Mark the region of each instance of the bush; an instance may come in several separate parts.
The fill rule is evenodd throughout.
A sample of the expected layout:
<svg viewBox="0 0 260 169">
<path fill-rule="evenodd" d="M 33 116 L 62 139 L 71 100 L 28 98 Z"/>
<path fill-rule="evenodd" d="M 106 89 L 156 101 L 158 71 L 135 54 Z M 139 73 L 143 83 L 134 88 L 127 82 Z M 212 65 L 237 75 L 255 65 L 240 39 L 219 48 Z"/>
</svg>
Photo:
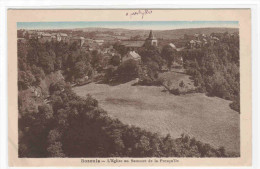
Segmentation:
<svg viewBox="0 0 260 169">
<path fill-rule="evenodd" d="M 36 80 L 32 73 L 29 71 L 18 71 L 18 90 L 23 90 L 27 89 L 32 85 L 33 85 Z"/>
<path fill-rule="evenodd" d="M 129 59 L 131 60 L 128 60 L 124 62 L 118 67 L 117 72 L 119 76 L 119 78 L 126 79 L 126 78 L 129 79 L 137 78 L 139 74 L 139 68 L 138 64 L 135 60 Z"/>
<path fill-rule="evenodd" d="M 138 85 L 153 86 L 161 86 L 162 84 L 162 80 L 160 79 L 152 80 L 152 79 L 147 77 L 143 77 L 142 80 L 139 81 Z"/>
<path fill-rule="evenodd" d="M 180 87 L 184 87 L 185 85 L 183 81 L 182 80 L 179 84 Z"/>
<path fill-rule="evenodd" d="M 239 111 L 239 107 L 240 103 L 239 99 L 240 91 L 239 58 L 239 45 L 233 41 L 226 40 L 220 39 L 221 43 L 215 45 L 210 47 L 195 50 L 183 51 L 182 55 L 184 59 L 184 65 L 187 70 L 187 73 L 192 76 L 195 85 L 200 92 L 206 92 L 210 96 L 216 96 L 225 99 L 233 101 L 233 103 L 229 105 L 233 110 Z"/>
<path fill-rule="evenodd" d="M 240 113 L 240 101 L 236 100 L 234 100 L 231 104 L 230 102 L 230 107 L 234 110 Z"/>
<path fill-rule="evenodd" d="M 105 73 L 104 81 L 105 80 L 107 82 L 108 82 L 113 79 L 113 78 L 115 75 L 116 71 L 116 67 L 111 66 L 109 67 L 108 67 Z"/>
<path fill-rule="evenodd" d="M 177 88 L 175 89 L 171 89 L 170 92 L 175 95 L 180 95 L 181 93 L 179 89 Z"/>
<path fill-rule="evenodd" d="M 56 91 L 62 91 L 65 87 L 65 82 L 61 81 L 59 81 L 55 83 L 51 83 L 49 89 L 50 94 L 52 94 Z"/>
<path fill-rule="evenodd" d="M 112 57 L 109 62 L 110 64 L 114 66 L 118 66 L 120 64 L 121 58 L 119 55 L 116 55 L 112 56 Z"/>
</svg>

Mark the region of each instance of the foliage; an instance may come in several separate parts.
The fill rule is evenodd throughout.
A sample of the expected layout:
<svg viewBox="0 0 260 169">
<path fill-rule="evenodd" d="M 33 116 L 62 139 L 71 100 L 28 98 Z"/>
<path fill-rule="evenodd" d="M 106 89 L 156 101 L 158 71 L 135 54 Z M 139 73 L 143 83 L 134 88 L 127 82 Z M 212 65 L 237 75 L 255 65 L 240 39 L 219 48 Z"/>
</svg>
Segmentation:
<svg viewBox="0 0 260 169">
<path fill-rule="evenodd" d="M 109 62 L 110 62 L 110 64 L 114 66 L 118 66 L 119 65 L 121 61 L 121 57 L 119 55 L 116 55 L 112 56 L 112 57 Z"/>
<path fill-rule="evenodd" d="M 121 43 L 115 43 L 113 46 L 113 48 L 121 55 L 121 59 L 122 58 L 127 54 L 128 50 L 125 46 L 120 44 Z"/>
<path fill-rule="evenodd" d="M 150 62 L 155 62 L 158 66 L 160 70 L 161 70 L 161 69 L 163 65 L 163 58 L 162 60 L 160 52 L 158 48 L 154 46 L 149 46 L 151 45 L 140 48 L 138 52 L 141 57 L 142 62 L 145 64 L 149 63 Z"/>
<path fill-rule="evenodd" d="M 93 51 L 91 54 L 80 49 L 80 47 L 73 43 L 69 44 L 62 42 L 51 42 L 41 43 L 35 40 L 30 40 L 24 43 L 20 42 L 18 44 L 18 63 L 19 85 L 20 86 L 19 90 L 23 90 L 31 86 L 39 86 L 41 81 L 47 75 L 51 73 L 56 71 L 61 70 L 67 81 L 73 82 L 86 76 L 91 77 L 94 69 L 98 69 L 102 62 L 104 58 L 97 51 Z"/>
<path fill-rule="evenodd" d="M 128 60 L 124 62 L 119 66 L 117 70 L 117 74 L 118 74 L 120 79 L 126 79 L 124 78 L 130 79 L 137 78 L 139 73 L 139 68 L 138 64 L 135 60 L 129 59 L 131 60 Z"/>
<path fill-rule="evenodd" d="M 18 74 L 18 88 L 19 90 L 23 90 L 29 88 L 31 85 L 32 87 L 33 82 L 34 84 L 36 80 L 35 78 L 30 71 L 19 71 Z"/>
<path fill-rule="evenodd" d="M 45 100 L 39 98 L 37 105 L 37 109 L 30 111 L 27 109 L 19 109 L 19 119 L 18 123 L 19 133 L 19 148 L 18 153 L 19 157 L 43 158 L 46 157 L 219 157 L 238 156 L 238 154 L 227 152 L 224 147 L 216 149 L 209 145 L 196 140 L 196 139 L 183 134 L 180 138 L 174 139 L 169 135 L 163 136 L 144 130 L 134 126 L 128 126 L 116 119 L 112 119 L 104 110 L 99 107 L 98 101 L 89 96 L 82 98 L 78 96 L 71 90 L 71 86 L 63 81 L 50 84 L 49 89 L 50 96 L 45 98 Z M 38 86 L 40 81 L 47 75 L 58 70 L 62 71 L 66 81 L 73 82 L 77 79 L 92 74 L 93 69 L 97 69 L 102 59 L 98 52 L 87 53 L 79 49 L 77 45 L 64 43 L 48 42 L 43 44 L 33 40 L 26 43 L 18 43 L 18 82 L 19 90 L 24 90 L 32 86 Z M 206 53 L 204 59 L 199 59 L 199 54 L 196 61 L 189 58 L 191 54 L 186 54 L 186 66 L 197 81 L 197 85 L 204 88 L 212 94 L 220 93 L 220 96 L 234 98 L 232 97 L 239 95 L 239 90 L 233 90 L 240 86 L 233 82 L 239 81 L 238 67 L 237 63 L 230 64 L 230 61 L 235 62 L 238 57 L 236 56 L 237 52 L 233 48 L 227 60 L 223 59 L 219 60 L 215 53 L 207 51 L 201 53 Z M 151 79 L 157 79 L 158 73 L 163 63 L 159 50 L 153 46 L 148 49 L 146 48 L 140 49 L 141 56 L 144 63 L 147 75 Z M 110 74 L 116 74 L 121 77 L 133 78 L 138 77 L 140 68 L 138 64 L 132 60 L 128 60 L 119 66 L 117 70 L 113 68 L 109 69 Z M 121 46 L 118 46 L 122 56 L 127 51 Z M 222 89 L 222 84 L 229 84 L 227 90 Z M 231 89 L 233 92 L 228 95 L 225 93 Z M 223 73 L 227 73 L 222 80 L 221 77 Z M 19 108 L 21 103 L 19 98 Z M 216 77 L 217 81 L 213 81 Z"/>
<path fill-rule="evenodd" d="M 92 56 L 91 63 L 94 68 L 96 68 L 100 67 L 101 63 L 102 65 L 102 60 L 103 60 L 102 56 L 97 50 L 93 50 L 95 51 L 92 51 L 91 56 Z"/>
<path fill-rule="evenodd" d="M 173 139 L 168 135 L 164 137 L 154 133 L 148 132 L 137 127 L 125 125 L 116 119 L 110 118 L 106 112 L 98 106 L 98 102 L 90 96 L 83 98 L 78 97 L 67 84 L 62 88 L 52 86 L 56 89 L 51 93 L 50 100 L 50 104 L 39 106 L 38 111 L 33 113 L 19 113 L 23 114 L 19 120 L 19 157 L 108 157 L 223 157 L 230 156 L 223 147 L 215 149 L 208 144 L 204 144 L 189 136 L 183 135 L 179 138 Z M 237 154 L 232 154 L 232 156 L 237 156 Z"/>
<path fill-rule="evenodd" d="M 177 51 L 170 46 L 168 45 L 167 45 L 163 47 L 161 54 L 162 58 L 166 60 L 167 61 L 167 65 L 169 69 L 171 68 L 173 61 L 174 61 L 177 54 Z"/>
<path fill-rule="evenodd" d="M 206 91 L 209 96 L 215 96 L 229 100 L 231 100 L 234 102 L 230 105 L 234 110 L 239 111 L 240 103 L 239 99 L 240 91 L 239 56 L 239 43 L 236 43 L 239 41 L 239 37 L 232 37 L 233 40 L 227 40 L 231 38 L 226 34 L 225 34 L 220 36 L 220 43 L 210 47 L 193 50 L 186 50 L 181 53 L 184 59 L 184 65 L 187 70 L 187 73 L 193 77 L 195 86 L 198 86 L 198 91 L 202 92 Z"/>
</svg>

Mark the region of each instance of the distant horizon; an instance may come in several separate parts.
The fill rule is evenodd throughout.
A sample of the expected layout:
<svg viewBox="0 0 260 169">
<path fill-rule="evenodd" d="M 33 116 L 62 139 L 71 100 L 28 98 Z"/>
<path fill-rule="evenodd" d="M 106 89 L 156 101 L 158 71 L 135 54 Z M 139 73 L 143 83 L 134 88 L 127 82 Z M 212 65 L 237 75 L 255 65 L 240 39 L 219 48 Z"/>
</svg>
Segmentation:
<svg viewBox="0 0 260 169">
<path fill-rule="evenodd" d="M 86 29 L 90 28 L 95 29 L 102 29 L 100 28 L 107 29 L 116 29 L 139 30 L 170 30 L 181 29 L 204 28 L 238 28 L 239 26 L 239 22 L 237 21 L 92 21 L 88 21 L 84 22 L 17 22 L 17 29 L 36 30 L 55 30 L 68 29 L 66 30 L 75 29 Z"/>
</svg>

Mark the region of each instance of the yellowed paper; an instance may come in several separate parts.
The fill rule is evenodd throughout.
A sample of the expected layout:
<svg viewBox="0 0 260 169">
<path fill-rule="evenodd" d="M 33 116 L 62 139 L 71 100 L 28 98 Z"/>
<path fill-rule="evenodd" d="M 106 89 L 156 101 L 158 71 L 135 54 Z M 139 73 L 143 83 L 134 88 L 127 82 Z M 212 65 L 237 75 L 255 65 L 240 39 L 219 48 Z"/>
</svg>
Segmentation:
<svg viewBox="0 0 260 169">
<path fill-rule="evenodd" d="M 251 11 L 248 9 L 174 9 L 152 9 L 139 11 L 138 9 L 102 10 L 91 10 L 88 9 L 84 10 L 8 10 L 8 19 L 7 23 L 8 37 L 8 114 L 8 134 L 9 166 L 37 166 L 41 167 L 48 166 L 73 166 L 77 167 L 98 166 L 250 166 L 252 163 L 252 117 L 251 68 Z M 238 25 L 240 41 L 240 157 L 228 158 L 199 158 L 191 157 L 181 158 L 177 157 L 145 158 L 123 158 L 119 157 L 99 158 L 23 158 L 18 157 L 18 76 L 17 41 L 17 22 L 83 22 L 85 21 L 122 21 L 176 21 L 237 21 Z M 166 27 L 170 29 L 171 27 Z"/>
</svg>

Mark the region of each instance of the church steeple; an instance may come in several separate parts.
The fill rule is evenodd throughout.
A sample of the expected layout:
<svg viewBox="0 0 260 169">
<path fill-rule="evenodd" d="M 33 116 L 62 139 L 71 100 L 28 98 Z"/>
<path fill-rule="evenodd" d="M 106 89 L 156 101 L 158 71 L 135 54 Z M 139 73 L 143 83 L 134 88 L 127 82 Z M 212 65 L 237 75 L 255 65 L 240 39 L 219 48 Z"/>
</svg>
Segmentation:
<svg viewBox="0 0 260 169">
<path fill-rule="evenodd" d="M 155 39 L 155 38 L 151 29 L 149 35 L 148 39 Z"/>
<path fill-rule="evenodd" d="M 149 36 L 146 40 L 145 44 L 151 46 L 157 46 L 157 40 L 154 36 L 152 30 L 150 30 Z"/>
</svg>

